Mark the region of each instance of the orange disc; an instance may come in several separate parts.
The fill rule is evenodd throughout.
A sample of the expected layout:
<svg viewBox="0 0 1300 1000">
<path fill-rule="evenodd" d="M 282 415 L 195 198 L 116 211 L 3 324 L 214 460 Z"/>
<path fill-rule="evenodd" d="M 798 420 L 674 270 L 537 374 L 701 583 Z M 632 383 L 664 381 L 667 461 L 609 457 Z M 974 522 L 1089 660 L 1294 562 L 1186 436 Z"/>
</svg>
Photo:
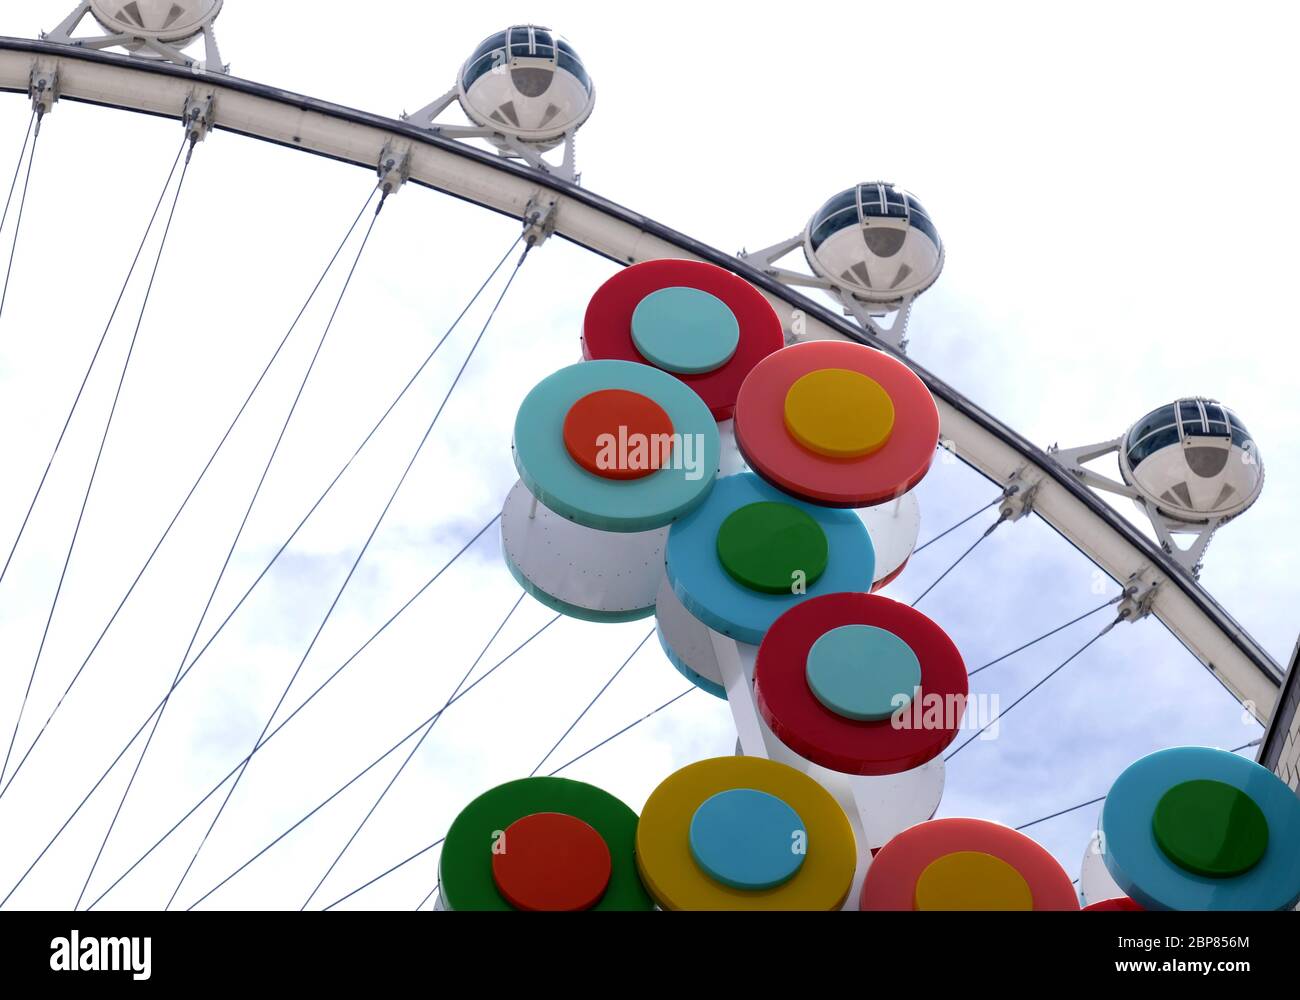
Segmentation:
<svg viewBox="0 0 1300 1000">
<path fill-rule="evenodd" d="M 655 401 L 639 393 L 623 389 L 605 389 L 593 392 L 577 400 L 568 411 L 563 424 L 563 437 L 567 453 L 586 471 L 605 479 L 628 480 L 643 478 L 668 465 L 672 446 L 673 424 L 666 411 Z"/>
<path fill-rule="evenodd" d="M 601 834 L 580 818 L 561 813 L 538 813 L 518 819 L 498 835 L 492 845 L 492 877 L 502 896 L 516 909 L 530 911 L 577 911 L 590 909 L 599 902 L 609 883 L 613 866 L 610 851 Z"/>
</svg>

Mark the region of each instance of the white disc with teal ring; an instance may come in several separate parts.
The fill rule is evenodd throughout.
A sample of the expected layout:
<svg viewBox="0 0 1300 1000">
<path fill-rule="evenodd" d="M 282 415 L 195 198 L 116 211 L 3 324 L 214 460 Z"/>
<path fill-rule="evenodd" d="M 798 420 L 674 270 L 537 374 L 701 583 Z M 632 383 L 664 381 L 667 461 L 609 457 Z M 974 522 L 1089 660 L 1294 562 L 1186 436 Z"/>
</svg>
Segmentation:
<svg viewBox="0 0 1300 1000">
<path fill-rule="evenodd" d="M 655 603 L 656 629 L 661 646 L 670 663 L 694 685 L 723 700 L 727 697 L 722 673 L 713 644 L 712 636 L 717 634 L 687 611 L 665 578 L 661 582 Z M 743 659 L 747 650 L 751 660 L 756 651 L 755 647 L 741 645 Z"/>
<path fill-rule="evenodd" d="M 834 593 L 870 591 L 874 570 L 874 551 L 866 528 L 853 510 L 821 507 L 792 498 L 750 472 L 719 478 L 705 502 L 673 525 L 669 533 L 666 564 L 668 580 L 687 611 L 706 625 L 740 642 L 758 644 L 777 617 L 802 600 Z M 722 531 L 724 524 L 735 525 L 740 517 L 762 530 L 745 534 Z M 777 579 L 790 581 L 788 590 L 774 592 Z"/>
<path fill-rule="evenodd" d="M 523 588 L 542 603 L 567 616 L 595 622 L 623 622 L 645 618 L 654 612 L 655 598 L 664 579 L 664 552 L 667 528 L 635 533 L 598 531 L 565 519 L 535 500 L 521 481 L 510 491 L 501 515 L 502 549 L 508 569 Z"/>
<path fill-rule="evenodd" d="M 716 477 L 720 454 L 719 432 L 711 413 L 695 392 L 674 376 L 645 364 L 599 359 L 566 367 L 545 378 L 526 395 L 515 421 L 513 447 L 516 469 L 530 492 L 555 513 L 583 525 L 603 531 L 638 532 L 663 527 L 690 512 L 706 498 Z M 565 420 L 577 402 L 603 390 L 620 390 L 643 397 L 658 405 L 671 423 L 671 444 L 662 463 L 640 478 L 612 478 L 589 471 L 575 460 L 565 442 Z M 618 426 L 609 426 L 609 453 L 616 462 L 637 449 L 636 430 L 620 438 Z"/>
<path fill-rule="evenodd" d="M 1206 747 L 1182 747 L 1155 752 L 1130 765 L 1113 784 L 1102 807 L 1100 827 L 1106 867 L 1122 891 L 1147 910 L 1287 910 L 1300 903 L 1300 798 L 1271 771 L 1236 754 Z"/>
</svg>

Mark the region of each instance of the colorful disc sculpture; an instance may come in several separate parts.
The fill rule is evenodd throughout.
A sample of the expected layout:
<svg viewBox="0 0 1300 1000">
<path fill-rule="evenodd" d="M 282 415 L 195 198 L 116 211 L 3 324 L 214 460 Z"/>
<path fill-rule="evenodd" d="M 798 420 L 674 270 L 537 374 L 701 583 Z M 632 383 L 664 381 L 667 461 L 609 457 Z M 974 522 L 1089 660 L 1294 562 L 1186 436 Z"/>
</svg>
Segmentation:
<svg viewBox="0 0 1300 1000">
<path fill-rule="evenodd" d="M 636 858 L 645 885 L 662 908 L 676 910 L 827 910 L 839 908 L 848 896 L 856 862 L 856 844 L 848 819 L 833 797 L 813 779 L 786 765 L 755 757 L 724 757 L 697 762 L 670 775 L 648 798 L 636 834 Z"/>
<path fill-rule="evenodd" d="M 1300 840 L 1300 798 L 1270 771 L 1233 753 L 1204 747 L 1184 747 L 1155 752 L 1129 766 L 1113 784 L 1103 806 L 1100 825 L 1106 867 L 1124 893 L 1147 910 L 1288 910 L 1300 902 L 1300 854 L 1294 847 Z"/>
<path fill-rule="evenodd" d="M 650 260 L 625 268 L 600 287 L 588 304 L 583 331 L 584 358 L 636 362 L 657 367 L 676 376 L 700 397 L 718 421 L 731 418 L 743 382 L 758 362 L 784 347 L 784 335 L 776 312 L 757 289 L 731 272 L 711 264 L 685 260 Z"/>
<path fill-rule="evenodd" d="M 700 761 L 669 775 L 648 798 L 641 817 L 599 788 L 560 778 L 530 778 L 501 785 L 472 801 L 450 827 L 440 863 L 444 909 L 829 910 L 844 907 L 857 871 L 863 884 L 849 905 L 872 910 L 1078 910 L 1080 901 L 1062 866 L 1028 836 L 977 818 L 933 820 L 944 786 L 943 752 L 958 734 L 969 689 L 963 657 L 940 625 L 911 607 L 872 593 L 902 573 L 917 542 L 920 515 L 913 487 L 926 475 L 939 440 L 938 410 L 922 381 L 900 360 L 857 343 L 817 341 L 784 348 L 781 324 L 763 296 L 736 275 L 707 263 L 667 259 L 632 265 L 604 284 L 588 305 L 583 334 L 585 361 L 547 376 L 526 396 L 516 418 L 513 452 L 520 479 L 505 502 L 500 525 L 506 564 L 525 590 L 561 613 L 594 621 L 624 621 L 654 613 L 660 644 L 671 663 L 697 687 L 730 701 L 743 755 Z M 1300 900 L 1300 800 L 1270 772 L 1233 754 L 1193 747 L 1150 755 L 1123 772 L 1104 803 L 1097 852 L 1086 855 L 1080 881 L 1089 910 L 1287 908 Z M 754 470 L 718 474 L 733 431 L 737 455 Z"/>
<path fill-rule="evenodd" d="M 956 737 L 968 691 L 967 673 L 960 653 L 940 626 L 916 610 L 884 597 L 862 593 L 837 593 L 806 601 L 791 608 L 772 625 L 760 646 L 755 672 L 755 692 L 761 714 L 774 733 L 796 753 L 827 768 L 853 774 L 891 774 L 919 767 L 940 754 Z"/>
<path fill-rule="evenodd" d="M 905 364 L 861 344 L 823 341 L 799 344 L 773 354 L 756 366 L 743 385 L 736 407 L 735 430 L 737 445 L 754 471 L 779 488 L 806 501 L 833 507 L 864 507 L 882 503 L 906 493 L 926 475 L 939 440 L 939 419 L 936 404 L 923 383 Z"/>
<path fill-rule="evenodd" d="M 877 853 L 867 872 L 861 895 L 861 910 L 1079 910 L 1079 904 L 1070 878 L 1051 854 L 1025 835 L 999 824 L 973 819 L 940 819 L 916 825 L 895 837 Z"/>
<path fill-rule="evenodd" d="M 637 873 L 634 853 L 638 816 L 617 798 L 592 785 L 557 777 L 533 777 L 510 782 L 485 792 L 464 808 L 448 830 L 439 865 L 443 905 L 449 910 L 646 910 L 654 907 Z"/>
</svg>

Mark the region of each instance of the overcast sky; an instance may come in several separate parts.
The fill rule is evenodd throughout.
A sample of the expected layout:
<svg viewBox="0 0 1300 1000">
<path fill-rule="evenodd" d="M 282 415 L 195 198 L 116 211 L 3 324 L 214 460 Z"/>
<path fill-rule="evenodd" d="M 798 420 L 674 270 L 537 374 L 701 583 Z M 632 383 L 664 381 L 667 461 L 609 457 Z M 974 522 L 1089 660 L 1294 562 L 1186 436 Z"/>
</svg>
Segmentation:
<svg viewBox="0 0 1300 1000">
<path fill-rule="evenodd" d="M 478 3 L 465 11 L 408 2 L 271 4 L 229 0 L 217 30 L 233 74 L 385 115 L 418 108 L 448 89 L 462 60 L 482 38 L 518 20 L 550 24 L 576 44 L 599 94 L 577 148 L 585 187 L 725 250 L 764 246 L 797 232 L 824 199 L 859 180 L 892 179 L 918 194 L 947 242 L 947 270 L 912 314 L 912 355 L 1039 445 L 1102 441 L 1179 394 L 1213 395 L 1236 409 L 1252 432 L 1269 473 L 1260 503 L 1214 538 L 1202 582 L 1281 661 L 1295 642 L 1298 587 L 1288 552 L 1298 473 L 1288 238 L 1298 210 L 1285 122 L 1296 83 L 1284 16 L 1267 6 L 1091 4 L 1076 16 L 1043 5 L 823 4 L 768 10 L 662 2 L 647 22 L 577 3 Z M 17 739 L 14 764 L 32 743 L 360 208 L 374 179 L 357 169 L 217 132 L 196 151 Z M 0 335 L 0 557 L 7 555 L 181 139 L 177 123 L 65 103 L 44 123 Z M 97 897 L 252 748 L 502 287 L 504 272 L 172 699 L 82 905 Z M 354 239 L 137 590 L 0 803 L 0 898 L 8 892 L 162 696 L 176 672 L 355 252 Z M 403 190 L 383 211 L 198 639 L 202 647 L 516 237 L 515 223 L 424 189 Z M 542 375 L 576 360 L 584 304 L 614 266 L 556 239 L 530 256 L 276 718 L 304 700 L 496 513 L 514 480 L 509 431 L 519 399 Z M 191 904 L 441 706 L 518 596 L 491 530 L 254 759 L 176 901 Z M 1102 794 L 1126 763 L 1156 748 L 1192 742 L 1233 748 L 1260 735 L 1233 700 L 1156 621 L 1120 626 L 953 761 L 941 815 L 976 815 L 1018 825 Z M 560 621 L 448 712 L 312 902 L 324 906 L 433 841 L 474 794 L 531 770 L 652 626 Z M 148 277 L 136 273 L 0 594 L 0 735 L 6 745 L 38 648 Z M 1046 525 L 1031 518 L 1000 530 L 920 605 L 952 633 L 973 668 L 1100 603 L 1094 568 Z M 211 907 L 301 906 L 406 755 L 409 742 L 203 904 Z M 635 808 L 675 768 L 734 746 L 726 704 L 698 691 L 563 773 L 605 786 Z M 140 752 L 138 741 L 7 905 L 64 908 L 74 904 Z M 545 774 L 688 687 L 650 640 L 548 761 Z M 100 905 L 151 908 L 166 903 L 226 790 L 220 791 Z M 972 688 L 1011 702 L 1102 627 L 1097 617 L 976 676 Z M 938 464 L 919 490 L 925 539 L 993 498 L 992 486 L 961 464 Z M 344 904 L 414 908 L 436 881 L 434 850 Z M 983 529 L 980 519 L 919 555 L 889 594 L 917 596 Z M 1091 806 L 1029 830 L 1075 875 L 1097 813 Z M 72 0 L 6 6 L 0 33 L 31 37 L 59 22 Z M 479 667 L 480 674 L 551 619 L 552 612 L 526 598 Z M 0 99 L 0 169 L 7 182 L 30 110 L 21 95 Z"/>
</svg>

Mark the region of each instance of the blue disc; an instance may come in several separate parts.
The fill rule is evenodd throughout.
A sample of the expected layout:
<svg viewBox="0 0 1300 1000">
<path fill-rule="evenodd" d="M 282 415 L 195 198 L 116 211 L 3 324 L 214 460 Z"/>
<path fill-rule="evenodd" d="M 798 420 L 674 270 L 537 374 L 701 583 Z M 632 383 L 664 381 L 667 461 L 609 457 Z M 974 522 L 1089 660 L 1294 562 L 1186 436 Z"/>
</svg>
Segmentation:
<svg viewBox="0 0 1300 1000">
<path fill-rule="evenodd" d="M 842 717 L 862 721 L 879 721 L 887 719 L 908 704 L 921 683 L 921 666 L 915 652 L 899 637 L 888 631 L 870 625 L 852 624 L 832 629 L 821 636 L 809 650 L 806 666 L 808 684 L 814 695 L 826 708 Z"/>
<path fill-rule="evenodd" d="M 769 627 L 783 612 L 806 599 L 839 592 L 869 592 L 874 572 L 874 552 L 866 527 L 852 510 L 821 507 L 794 499 L 749 472 L 719 478 L 705 502 L 671 526 L 666 553 L 666 567 L 669 584 L 688 611 L 711 628 L 742 642 L 758 645 Z M 828 548 L 826 568 L 815 581 L 784 594 L 763 593 L 744 586 L 730 576 L 718 557 L 716 539 L 723 522 L 738 509 L 757 502 L 777 502 L 794 506 L 810 515 L 824 531 Z"/>
<path fill-rule="evenodd" d="M 1227 751 L 1201 747 L 1182 747 L 1155 752 L 1130 765 L 1113 784 L 1103 806 L 1100 823 L 1104 861 L 1109 872 L 1126 895 L 1148 910 L 1287 910 L 1300 903 L 1300 852 L 1294 847 L 1300 840 L 1300 798 L 1272 772 L 1254 762 Z M 1198 780 L 1222 782 L 1240 790 L 1258 806 L 1266 820 L 1269 833 L 1267 847 L 1257 864 L 1238 876 L 1208 877 L 1189 871 L 1168 857 L 1157 841 L 1153 821 L 1158 804 L 1172 787 Z"/>
<path fill-rule="evenodd" d="M 720 368 L 730 360 L 738 347 L 740 330 L 737 318 L 722 300 L 704 290 L 675 285 L 655 291 L 643 298 L 634 310 L 631 321 L 632 340 L 639 353 L 655 366 L 679 374 L 703 374 Z"/>
<path fill-rule="evenodd" d="M 784 884 L 799 871 L 807 851 L 807 834 L 800 816 L 782 800 L 768 793 L 748 788 L 737 788 L 720 792 L 705 800 L 695 811 L 689 827 L 690 849 L 695 862 L 709 877 L 729 887 L 742 890 L 765 890 Z"/>
<path fill-rule="evenodd" d="M 720 439 L 716 422 L 697 394 L 674 376 L 647 365 L 627 361 L 601 360 L 584 362 L 561 369 L 538 383 L 521 403 L 515 423 L 513 445 L 516 468 L 527 489 L 549 509 L 581 525 L 608 531 L 631 532 L 663 527 L 697 506 L 711 490 L 720 459 Z M 571 458 L 563 439 L 563 423 L 570 408 L 583 397 L 603 389 L 623 389 L 649 397 L 667 413 L 673 425 L 674 441 L 667 464 L 647 476 L 630 480 L 607 479 L 587 471 Z"/>
</svg>

